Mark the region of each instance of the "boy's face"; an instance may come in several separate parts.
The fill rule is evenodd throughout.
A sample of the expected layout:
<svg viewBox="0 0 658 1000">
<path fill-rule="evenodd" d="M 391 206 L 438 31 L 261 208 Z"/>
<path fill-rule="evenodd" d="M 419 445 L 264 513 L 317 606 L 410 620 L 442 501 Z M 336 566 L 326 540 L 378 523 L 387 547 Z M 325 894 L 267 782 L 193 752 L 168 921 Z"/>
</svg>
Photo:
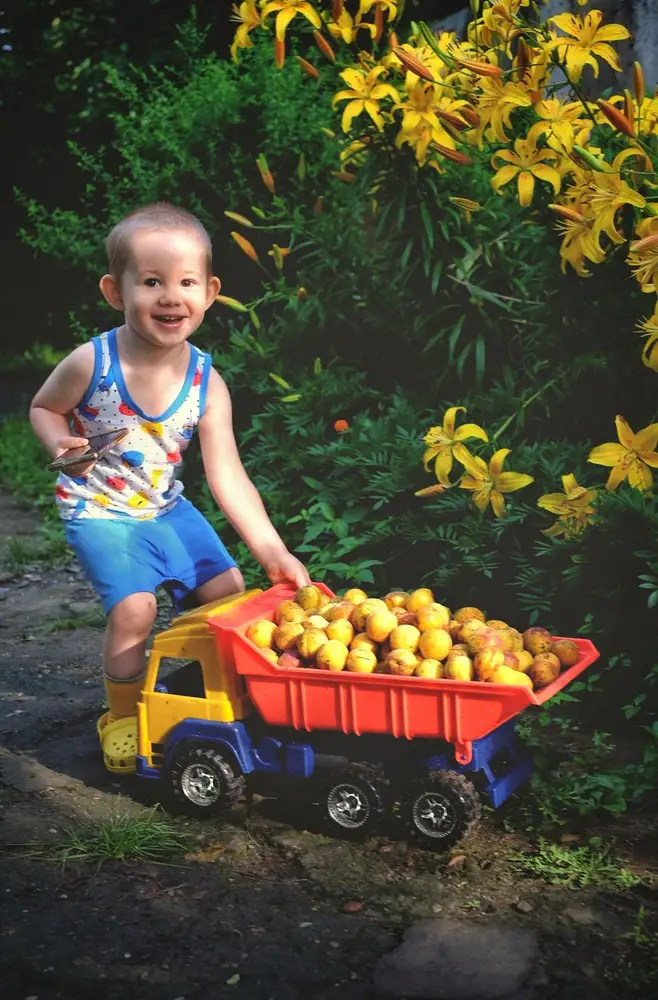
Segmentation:
<svg viewBox="0 0 658 1000">
<path fill-rule="evenodd" d="M 200 325 L 206 311 L 218 293 L 220 286 L 219 278 L 208 275 L 206 253 L 202 242 L 194 231 L 180 229 L 163 231 L 135 230 L 130 239 L 130 257 L 119 283 L 107 274 L 101 281 L 101 289 L 109 304 L 124 311 L 127 325 L 138 335 L 156 347 L 168 348 L 184 342 Z"/>
</svg>

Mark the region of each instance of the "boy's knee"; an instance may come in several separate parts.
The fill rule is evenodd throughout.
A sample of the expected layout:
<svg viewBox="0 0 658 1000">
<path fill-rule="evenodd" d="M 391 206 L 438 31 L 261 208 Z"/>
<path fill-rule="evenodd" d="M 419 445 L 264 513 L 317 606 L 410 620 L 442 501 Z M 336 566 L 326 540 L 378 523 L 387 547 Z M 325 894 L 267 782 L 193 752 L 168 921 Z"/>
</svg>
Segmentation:
<svg viewBox="0 0 658 1000">
<path fill-rule="evenodd" d="M 119 602 L 113 607 L 108 616 L 108 627 L 114 631 L 118 631 L 136 637 L 146 638 L 151 630 L 156 617 L 157 605 L 155 595 L 143 592 L 130 595 Z"/>
<path fill-rule="evenodd" d="M 226 597 L 244 592 L 245 588 L 244 579 L 240 571 L 237 567 L 233 567 L 227 570 L 198 587 L 196 593 L 197 597 L 203 604 Z"/>
</svg>

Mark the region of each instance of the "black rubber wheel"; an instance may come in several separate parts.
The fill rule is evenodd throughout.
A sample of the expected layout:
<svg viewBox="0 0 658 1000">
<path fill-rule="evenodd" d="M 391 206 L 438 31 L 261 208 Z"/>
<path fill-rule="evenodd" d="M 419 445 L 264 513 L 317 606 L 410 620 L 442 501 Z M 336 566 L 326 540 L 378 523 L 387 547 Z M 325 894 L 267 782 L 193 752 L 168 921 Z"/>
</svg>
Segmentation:
<svg viewBox="0 0 658 1000">
<path fill-rule="evenodd" d="M 468 834 L 479 821 L 481 813 L 481 801 L 473 784 L 462 774 L 446 770 L 431 772 L 425 777 L 412 782 L 403 798 L 401 813 L 406 830 L 414 841 L 439 851 L 449 848 Z"/>
<path fill-rule="evenodd" d="M 246 791 L 246 782 L 242 773 L 236 771 L 233 762 L 218 750 L 207 745 L 189 744 L 182 748 L 166 771 L 163 778 L 173 807 L 176 811 L 195 817 L 215 816 L 227 812 L 242 799 Z"/>
<path fill-rule="evenodd" d="M 328 832 L 350 838 L 361 838 L 372 834 L 380 824 L 386 812 L 389 796 L 389 784 L 382 771 L 377 767 L 364 763 L 353 763 L 332 772 L 329 780 L 324 784 L 320 801 L 323 817 L 323 825 Z"/>
</svg>

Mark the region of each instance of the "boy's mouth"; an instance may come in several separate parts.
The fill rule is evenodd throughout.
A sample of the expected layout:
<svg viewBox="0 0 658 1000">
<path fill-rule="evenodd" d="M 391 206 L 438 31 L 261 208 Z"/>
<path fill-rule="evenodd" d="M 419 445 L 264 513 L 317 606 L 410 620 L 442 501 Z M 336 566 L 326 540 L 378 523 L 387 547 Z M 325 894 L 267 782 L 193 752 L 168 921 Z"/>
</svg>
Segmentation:
<svg viewBox="0 0 658 1000">
<path fill-rule="evenodd" d="M 173 315 L 163 314 L 161 315 L 157 315 L 153 318 L 158 322 L 172 325 L 181 321 L 186 317 L 178 315 Z"/>
</svg>

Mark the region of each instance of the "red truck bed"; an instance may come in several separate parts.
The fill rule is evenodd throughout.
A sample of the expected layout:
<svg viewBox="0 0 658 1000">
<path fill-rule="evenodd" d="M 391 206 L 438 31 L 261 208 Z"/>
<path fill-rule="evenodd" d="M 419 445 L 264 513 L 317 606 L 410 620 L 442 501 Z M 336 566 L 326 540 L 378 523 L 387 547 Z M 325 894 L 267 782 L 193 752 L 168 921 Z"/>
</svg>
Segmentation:
<svg viewBox="0 0 658 1000">
<path fill-rule="evenodd" d="M 581 652 L 581 658 L 573 667 L 563 670 L 555 682 L 536 693 L 522 686 L 397 676 L 324 671 L 313 668 L 282 668 L 270 662 L 244 634 L 249 625 L 259 619 L 273 620 L 275 610 L 281 600 L 294 597 L 295 589 L 287 585 L 277 585 L 226 613 L 210 619 L 209 623 L 215 630 L 222 655 L 233 660 L 238 674 L 243 676 L 249 698 L 261 718 L 270 725 L 306 730 L 336 730 L 357 735 L 377 733 L 409 738 L 440 738 L 453 744 L 457 763 L 468 764 L 472 756 L 472 742 L 486 735 L 528 707 L 545 703 L 595 661 L 600 654 L 588 639 L 574 639 Z M 327 588 L 318 584 L 327 595 L 334 596 Z"/>
</svg>

